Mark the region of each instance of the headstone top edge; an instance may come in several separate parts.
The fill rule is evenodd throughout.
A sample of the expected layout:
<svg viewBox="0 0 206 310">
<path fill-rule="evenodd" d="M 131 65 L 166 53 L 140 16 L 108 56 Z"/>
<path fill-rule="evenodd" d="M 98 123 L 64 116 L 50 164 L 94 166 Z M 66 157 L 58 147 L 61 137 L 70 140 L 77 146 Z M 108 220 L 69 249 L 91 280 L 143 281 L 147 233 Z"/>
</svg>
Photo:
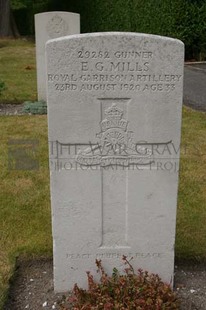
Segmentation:
<svg viewBox="0 0 206 310">
<path fill-rule="evenodd" d="M 63 14 L 68 15 L 68 14 L 78 17 L 81 15 L 78 13 L 77 13 L 66 11 L 48 11 L 50 12 L 46 12 L 38 13 L 34 15 L 36 17 L 34 18 L 41 16 L 41 17 L 45 15 L 51 15 L 51 16 L 55 14 Z"/>
<path fill-rule="evenodd" d="M 104 37 L 117 36 L 122 37 L 120 36 L 134 37 L 138 38 L 139 37 L 145 37 L 146 39 L 150 39 L 163 40 L 169 42 L 169 41 L 172 42 L 177 43 L 183 46 L 184 48 L 184 44 L 181 40 L 169 37 L 151 34 L 134 32 L 118 32 L 114 31 L 116 32 L 98 32 L 82 34 L 75 34 L 61 37 L 53 39 L 47 41 L 46 45 L 48 46 L 53 44 L 55 42 L 67 41 L 68 39 L 72 40 L 72 39 L 91 38 Z"/>
</svg>

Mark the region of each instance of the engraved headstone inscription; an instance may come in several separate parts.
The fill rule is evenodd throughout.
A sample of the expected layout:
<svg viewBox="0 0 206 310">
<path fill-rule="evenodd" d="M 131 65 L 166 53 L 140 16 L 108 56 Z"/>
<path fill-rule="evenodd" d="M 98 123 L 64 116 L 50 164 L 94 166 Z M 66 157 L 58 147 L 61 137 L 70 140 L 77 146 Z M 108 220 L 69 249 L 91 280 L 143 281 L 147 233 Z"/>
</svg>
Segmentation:
<svg viewBox="0 0 206 310">
<path fill-rule="evenodd" d="M 53 12 L 40 13 L 35 15 L 35 28 L 36 50 L 37 76 L 37 80 L 38 100 L 46 101 L 46 74 L 45 53 L 45 45 L 48 40 L 68 35 L 75 34 L 80 34 L 80 18 L 79 14 L 67 12 L 61 12 L 57 11 Z"/>
<path fill-rule="evenodd" d="M 113 268 L 124 269 L 121 257 L 125 255 L 130 258 L 135 269 L 140 268 L 159 274 L 164 281 L 173 283 L 175 234 L 181 122 L 184 46 L 181 41 L 170 38 L 144 34 L 114 32 L 76 35 L 52 40 L 47 43 L 48 114 L 51 181 L 51 193 L 54 257 L 54 283 L 56 291 L 65 291 L 72 288 L 74 282 L 87 288 L 86 271 L 96 272 L 95 259 L 101 259 L 107 272 L 111 273 Z"/>
</svg>

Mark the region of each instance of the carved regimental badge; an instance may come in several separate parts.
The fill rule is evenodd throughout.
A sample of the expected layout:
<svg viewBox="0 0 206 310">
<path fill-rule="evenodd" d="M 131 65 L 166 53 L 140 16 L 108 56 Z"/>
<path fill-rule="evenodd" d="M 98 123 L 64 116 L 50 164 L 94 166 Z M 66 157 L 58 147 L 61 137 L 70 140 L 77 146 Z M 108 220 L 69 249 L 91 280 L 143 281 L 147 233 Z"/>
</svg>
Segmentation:
<svg viewBox="0 0 206 310">
<path fill-rule="evenodd" d="M 112 106 L 105 110 L 106 118 L 100 122 L 101 132 L 96 135 L 99 140 L 96 145 L 93 145 L 79 152 L 76 157 L 76 161 L 81 165 L 88 166 L 92 166 L 97 165 L 104 166 L 117 165 L 126 167 L 133 164 L 144 165 L 148 165 L 152 163 L 152 151 L 146 147 L 141 146 L 136 144 L 132 142 L 132 136 L 133 132 L 128 130 L 128 121 L 123 118 L 123 110 L 119 108 L 116 104 L 112 104 Z"/>
<path fill-rule="evenodd" d="M 46 28 L 49 36 L 51 38 L 58 38 L 56 37 L 64 36 L 68 34 L 68 25 L 62 17 L 56 14 L 55 16 L 51 18 L 51 19 L 48 23 Z"/>
</svg>

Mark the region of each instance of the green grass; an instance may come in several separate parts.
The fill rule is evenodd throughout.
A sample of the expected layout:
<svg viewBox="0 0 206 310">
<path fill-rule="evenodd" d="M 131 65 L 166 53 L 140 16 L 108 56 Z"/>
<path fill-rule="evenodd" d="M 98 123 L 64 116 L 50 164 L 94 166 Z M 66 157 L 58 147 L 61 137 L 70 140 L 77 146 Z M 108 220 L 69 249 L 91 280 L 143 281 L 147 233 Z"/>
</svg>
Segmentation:
<svg viewBox="0 0 206 310">
<path fill-rule="evenodd" d="M 1 191 L 0 196 L 1 207 L 0 212 L 0 290 L 1 294 L 0 301 L 0 310 L 8 287 L 8 281 L 12 274 L 16 257 L 22 255 L 29 257 L 45 255 L 52 256 L 51 220 L 49 186 L 48 154 L 47 141 L 47 123 L 46 116 L 2 116 L 0 119 L 0 130 L 2 138 L 0 148 L 0 167 L 1 171 L 0 182 Z M 181 171 L 180 176 L 177 222 L 176 257 L 183 259 L 193 259 L 206 260 L 206 178 L 205 174 L 206 168 L 206 114 L 194 111 L 184 107 L 182 131 Z M 8 151 L 10 147 L 7 142 L 12 139 L 39 139 L 39 145 L 37 154 L 40 164 L 39 171 L 24 171 L 8 170 Z"/>
<path fill-rule="evenodd" d="M 8 285 L 8 281 L 12 274 L 16 256 L 22 255 L 31 257 L 33 256 L 52 255 L 51 220 L 49 186 L 48 151 L 47 142 L 47 123 L 46 116 L 2 116 L 0 119 L 1 142 L 0 147 L 0 168 L 1 172 L 0 177 L 0 249 L 0 309 L 1 309 Z M 13 146 L 8 145 L 8 141 L 12 139 L 16 140 L 20 139 L 39 140 L 39 145 L 37 151 L 37 157 L 39 161 L 39 170 L 30 171 L 12 170 L 8 170 L 8 152 Z"/>
<path fill-rule="evenodd" d="M 0 83 L 4 81 L 6 89 L 1 91 L 0 92 L 0 103 L 21 103 L 27 100 L 35 101 L 37 97 L 36 84 L 36 71 L 35 54 L 34 43 L 25 39 L 19 40 L 6 40 L 0 39 Z"/>
<path fill-rule="evenodd" d="M 16 258 L 20 255 L 27 257 L 52 256 L 51 218 L 49 186 L 47 127 L 47 116 L 0 116 L 0 123 L 1 140 L 0 147 L 0 263 L 0 308 L 1 310 L 9 285 L 9 280 L 13 273 Z M 206 260 L 206 142 L 206 113 L 197 112 L 185 107 L 183 113 L 181 160 L 181 166 L 178 201 L 176 249 L 176 257 L 180 259 L 187 259 Z M 0 40 L 0 80 L 5 82 L 7 89 L 2 91 L 0 102 L 6 102 L 32 100 L 36 100 L 36 79 L 35 75 L 34 46 L 31 42 L 20 40 Z M 8 170 L 8 151 L 12 149 L 8 142 L 12 139 L 39 139 L 39 146 L 37 150 L 37 157 L 40 165 L 39 170 L 30 171 Z M 24 68 L 30 66 L 34 69 L 28 70 Z"/>
<path fill-rule="evenodd" d="M 182 131 L 181 168 L 179 186 L 177 222 L 176 247 L 176 255 L 178 259 L 206 260 L 206 178 L 206 113 L 197 112 L 190 109 L 184 109 Z"/>
</svg>

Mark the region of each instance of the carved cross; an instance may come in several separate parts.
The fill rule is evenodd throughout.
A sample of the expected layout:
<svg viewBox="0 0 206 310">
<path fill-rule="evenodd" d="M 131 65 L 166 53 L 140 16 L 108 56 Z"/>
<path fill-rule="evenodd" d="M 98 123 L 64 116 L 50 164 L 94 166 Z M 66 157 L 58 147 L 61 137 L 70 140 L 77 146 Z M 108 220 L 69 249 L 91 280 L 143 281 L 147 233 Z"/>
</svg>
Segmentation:
<svg viewBox="0 0 206 310">
<path fill-rule="evenodd" d="M 127 227 L 128 223 L 127 216 L 128 218 L 128 175 L 131 167 L 140 167 L 143 169 L 149 166 L 153 163 L 152 153 L 150 147 L 153 143 L 141 143 L 143 144 L 134 143 L 132 137 L 132 132 L 128 130 L 129 123 L 126 119 L 128 106 L 130 99 L 126 98 L 120 99 L 100 99 L 101 122 L 100 123 L 101 131 L 96 135 L 98 139 L 97 143 L 89 143 L 75 144 L 63 143 L 56 141 L 55 147 L 58 160 L 61 160 L 60 149 L 67 147 L 71 156 L 70 148 L 75 149 L 73 158 L 77 169 L 84 167 L 90 168 L 94 167 L 101 170 L 101 194 L 102 216 L 102 240 L 100 246 L 102 248 L 122 248 L 129 247 L 128 238 L 128 231 Z M 169 144 L 170 142 L 154 143 L 157 144 Z M 59 165 L 58 169 L 63 169 Z"/>
</svg>

